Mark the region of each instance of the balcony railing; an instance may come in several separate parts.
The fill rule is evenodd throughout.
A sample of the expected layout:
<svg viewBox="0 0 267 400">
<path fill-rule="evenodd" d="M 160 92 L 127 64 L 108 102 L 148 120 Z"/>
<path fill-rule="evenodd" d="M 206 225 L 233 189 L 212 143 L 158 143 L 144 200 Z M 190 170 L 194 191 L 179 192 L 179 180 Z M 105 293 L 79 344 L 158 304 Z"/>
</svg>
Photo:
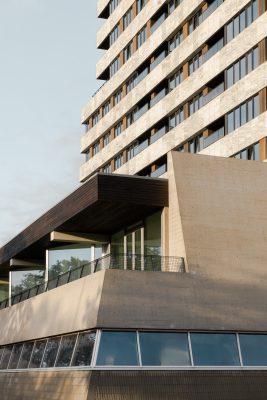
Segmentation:
<svg viewBox="0 0 267 400">
<path fill-rule="evenodd" d="M 130 270 L 143 271 L 166 272 L 182 273 L 185 272 L 184 259 L 180 257 L 165 257 L 157 255 L 135 255 L 131 254 L 127 255 L 123 254 L 115 255 L 110 254 L 83 265 L 75 269 L 71 269 L 67 272 L 59 275 L 55 278 L 28 289 L 22 292 L 0 302 L 0 310 L 16 304 L 51 290 L 102 270 Z"/>
<path fill-rule="evenodd" d="M 225 88 L 224 82 L 221 83 L 210 91 L 208 94 L 203 97 L 203 105 L 205 105 L 207 104 L 218 96 L 224 92 Z"/>
</svg>

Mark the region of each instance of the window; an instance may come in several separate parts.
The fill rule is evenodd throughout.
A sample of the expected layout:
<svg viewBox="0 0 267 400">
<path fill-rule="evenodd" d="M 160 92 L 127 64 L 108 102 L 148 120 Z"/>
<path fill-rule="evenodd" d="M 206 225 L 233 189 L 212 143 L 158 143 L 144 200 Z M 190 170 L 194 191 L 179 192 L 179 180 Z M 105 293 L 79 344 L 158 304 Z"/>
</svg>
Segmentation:
<svg viewBox="0 0 267 400">
<path fill-rule="evenodd" d="M 123 18 L 123 29 L 125 30 L 129 25 L 132 21 L 133 17 L 133 13 L 132 6 L 126 13 Z"/>
<path fill-rule="evenodd" d="M 258 0 L 254 0 L 249 3 L 249 5 L 236 16 L 227 24 L 226 29 L 226 33 L 227 43 L 228 43 L 235 37 L 240 33 L 254 21 L 258 16 Z"/>
<path fill-rule="evenodd" d="M 109 68 L 110 76 L 111 77 L 119 70 L 120 66 L 120 60 L 119 55 L 111 64 Z"/>
<path fill-rule="evenodd" d="M 61 339 L 61 337 L 57 337 L 55 338 L 49 339 L 46 346 L 44 355 L 41 367 L 44 368 L 46 368 L 53 367 L 55 363 Z"/>
<path fill-rule="evenodd" d="M 100 119 L 100 113 L 98 110 L 92 117 L 92 124 L 93 126 L 97 124 Z"/>
<path fill-rule="evenodd" d="M 190 75 L 198 69 L 202 64 L 203 57 L 201 52 L 200 52 L 194 56 L 189 62 L 189 75 Z"/>
<path fill-rule="evenodd" d="M 122 154 L 118 156 L 115 158 L 115 170 L 116 170 L 122 166 L 123 164 L 123 156 Z"/>
<path fill-rule="evenodd" d="M 112 172 L 111 163 L 106 164 L 103 168 L 103 172 L 106 173 L 111 173 Z"/>
<path fill-rule="evenodd" d="M 226 82 L 227 88 L 231 87 L 234 84 L 241 79 L 251 71 L 255 69 L 258 65 L 258 47 L 256 47 L 240 59 L 227 69 L 226 74 Z"/>
<path fill-rule="evenodd" d="M 183 34 L 182 30 L 180 30 L 169 40 L 168 45 L 169 52 L 171 52 L 182 43 L 183 39 Z"/>
<path fill-rule="evenodd" d="M 100 142 L 98 142 L 94 144 L 93 147 L 93 156 L 95 156 L 100 150 Z"/>
<path fill-rule="evenodd" d="M 135 108 L 134 110 L 127 114 L 126 121 L 127 119 L 127 128 L 133 124 L 137 119 L 138 108 Z"/>
<path fill-rule="evenodd" d="M 62 338 L 58 356 L 56 363 L 56 367 L 68 367 L 70 364 L 72 355 L 76 340 L 77 336 L 76 334 L 72 335 L 69 335 Z"/>
<path fill-rule="evenodd" d="M 17 344 L 13 346 L 13 349 L 11 357 L 8 368 L 11 369 L 16 369 L 19 361 L 20 355 L 22 350 L 23 344 Z M 1 355 L 0 358 L 1 360 Z"/>
<path fill-rule="evenodd" d="M 168 7 L 168 15 L 170 15 L 180 4 L 182 0 L 171 0 L 170 2 L 169 0 Z"/>
<path fill-rule="evenodd" d="M 108 133 L 104 135 L 103 140 L 103 145 L 104 147 L 108 145 L 110 143 L 111 139 L 111 134 L 109 131 Z"/>
<path fill-rule="evenodd" d="M 146 41 L 147 35 L 147 28 L 145 25 L 139 33 L 138 31 L 137 38 L 137 49 Z"/>
<path fill-rule="evenodd" d="M 194 365 L 203 366 L 236 366 L 240 365 L 237 343 L 235 334 L 217 333 L 190 333 L 191 340 Z"/>
<path fill-rule="evenodd" d="M 180 68 L 177 72 L 170 77 L 168 81 L 168 88 L 169 92 L 176 88 L 184 79 L 183 68 Z"/>
<path fill-rule="evenodd" d="M 114 95 L 114 104 L 117 105 L 122 99 L 122 89 L 119 89 Z"/>
<path fill-rule="evenodd" d="M 26 342 L 28 343 L 24 343 L 18 367 L 19 369 L 23 369 L 28 368 L 34 344 L 34 342 Z"/>
<path fill-rule="evenodd" d="M 76 347 L 72 363 L 73 366 L 87 366 L 91 365 L 91 362 L 92 356 L 95 340 L 95 332 L 86 332 L 84 333 L 80 333 L 78 337 L 78 341 Z"/>
<path fill-rule="evenodd" d="M 41 365 L 41 363 L 46 344 L 46 340 L 42 340 L 40 341 L 36 341 L 34 345 L 30 362 L 29 368 L 39 368 Z"/>
<path fill-rule="evenodd" d="M 175 127 L 181 123 L 184 119 L 184 114 L 183 107 L 182 107 L 175 112 L 169 117 L 169 129 L 171 129 Z"/>
<path fill-rule="evenodd" d="M 136 7 L 137 5 L 137 14 L 143 9 L 146 4 L 147 0 L 137 0 Z"/>
<path fill-rule="evenodd" d="M 248 160 L 260 161 L 260 145 L 258 141 L 257 143 L 256 143 L 241 151 L 234 155 L 233 157 L 237 159 Z"/>
<path fill-rule="evenodd" d="M 188 335 L 185 333 L 168 333 L 160 332 L 162 333 L 152 332 L 140 332 L 139 334 L 141 351 L 142 357 L 142 366 L 187 366 L 191 365 L 188 342 Z"/>
<path fill-rule="evenodd" d="M 199 134 L 201 135 L 197 135 L 196 137 L 189 141 L 189 152 L 195 154 L 193 153 L 197 153 L 204 149 L 204 139 L 203 134 Z"/>
<path fill-rule="evenodd" d="M 0 365 L 0 369 L 7 369 L 9 362 L 12 351 L 13 346 L 12 345 L 10 346 L 6 346 L 4 349 Z"/>
<path fill-rule="evenodd" d="M 111 15 L 113 12 L 117 7 L 120 1 L 121 0 L 110 0 L 109 5 L 109 14 Z"/>
<path fill-rule="evenodd" d="M 227 114 L 226 118 L 227 122 L 227 132 L 229 133 L 233 131 L 248 122 L 252 119 L 257 117 L 259 114 L 259 96 L 257 95 L 252 98 L 248 100 L 244 103 L 242 104 L 234 110 Z"/>
<path fill-rule="evenodd" d="M 199 110 L 203 105 L 203 97 L 202 93 L 200 93 L 192 99 L 189 103 L 189 114 L 190 116 Z"/>
<path fill-rule="evenodd" d="M 126 47 L 123 51 L 124 63 L 128 61 L 132 55 L 133 49 L 133 45 L 132 40 Z"/>
<path fill-rule="evenodd" d="M 137 84 L 137 81 L 138 75 L 136 72 L 126 83 L 126 91 L 127 95 Z"/>
<path fill-rule="evenodd" d="M 239 338 L 240 346 L 242 350 L 242 358 L 244 366 L 262 366 L 267 365 L 267 336 L 262 334 L 239 334 Z"/>
<path fill-rule="evenodd" d="M 117 137 L 122 133 L 123 129 L 123 123 L 121 120 L 115 127 L 115 138 Z"/>
<path fill-rule="evenodd" d="M 108 366 L 122 366 L 127 365 L 132 366 L 136 366 L 140 363 L 138 362 L 137 349 L 137 339 L 136 332 L 116 332 L 104 331 L 101 335 L 100 345 L 97 360 L 97 365 Z"/>
<path fill-rule="evenodd" d="M 110 110 L 110 102 L 109 101 L 105 103 L 103 107 L 103 118 Z"/>
<path fill-rule="evenodd" d="M 109 44 L 110 46 L 116 41 L 119 36 L 120 32 L 120 28 L 118 23 L 113 30 L 111 32 L 109 36 Z"/>
</svg>

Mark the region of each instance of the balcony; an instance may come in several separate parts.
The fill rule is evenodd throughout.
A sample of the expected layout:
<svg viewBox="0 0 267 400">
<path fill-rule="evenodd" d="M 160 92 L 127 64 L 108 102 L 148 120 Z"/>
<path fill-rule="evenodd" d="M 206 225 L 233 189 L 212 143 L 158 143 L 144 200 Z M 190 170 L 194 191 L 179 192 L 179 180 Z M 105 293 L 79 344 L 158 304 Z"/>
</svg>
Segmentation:
<svg viewBox="0 0 267 400">
<path fill-rule="evenodd" d="M 185 272 L 184 259 L 180 257 L 165 257 L 157 255 L 144 255 L 123 254 L 115 255 L 109 254 L 86 264 L 59 275 L 54 279 L 49 280 L 43 283 L 28 289 L 22 292 L 4 300 L 0 304 L 0 310 L 4 309 L 8 307 L 22 302 L 36 296 L 69 283 L 95 273 L 104 270 L 126 270 L 141 271 L 164 272 L 182 273 Z"/>
<path fill-rule="evenodd" d="M 203 97 L 203 106 L 207 104 L 215 98 L 224 92 L 225 88 L 224 87 L 224 82 L 221 83 L 210 91 L 208 94 Z"/>
</svg>

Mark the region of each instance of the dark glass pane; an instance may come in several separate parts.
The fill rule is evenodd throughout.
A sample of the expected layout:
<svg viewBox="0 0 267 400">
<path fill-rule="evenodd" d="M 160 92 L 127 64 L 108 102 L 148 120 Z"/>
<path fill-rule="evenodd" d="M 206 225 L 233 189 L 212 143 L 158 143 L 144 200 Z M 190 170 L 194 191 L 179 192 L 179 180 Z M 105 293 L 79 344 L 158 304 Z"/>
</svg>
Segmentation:
<svg viewBox="0 0 267 400">
<path fill-rule="evenodd" d="M 23 369 L 28 368 L 29 362 L 31 357 L 32 351 L 34 344 L 34 342 L 27 342 L 29 343 L 25 343 L 23 346 L 21 357 L 19 361 L 18 369 Z"/>
<path fill-rule="evenodd" d="M 240 154 L 240 159 L 244 160 L 248 160 L 248 152 L 246 148 L 245 150 L 241 151 Z"/>
<path fill-rule="evenodd" d="M 230 112 L 227 116 L 227 123 L 228 133 L 232 132 L 234 129 L 234 112 Z"/>
<path fill-rule="evenodd" d="M 234 81 L 236 82 L 240 79 L 239 62 L 237 62 L 236 64 L 235 62 L 234 69 Z"/>
<path fill-rule="evenodd" d="M 36 341 L 34 346 L 32 355 L 30 363 L 29 368 L 38 368 L 40 367 L 44 351 L 45 350 L 46 340 L 41 340 L 43 341 Z"/>
<path fill-rule="evenodd" d="M 253 17 L 252 15 L 253 21 L 258 17 L 258 0 L 254 0 L 253 2 L 252 11 Z"/>
<path fill-rule="evenodd" d="M 252 6 L 251 5 L 246 9 L 246 13 L 247 19 L 246 17 L 247 26 L 249 26 L 252 22 Z"/>
<path fill-rule="evenodd" d="M 143 332 L 139 334 L 141 351 L 142 365 L 149 366 L 187 366 L 191 365 L 189 351 L 188 341 L 188 337 L 186 333 L 167 333 Z"/>
<path fill-rule="evenodd" d="M 259 61 L 258 57 L 259 57 L 258 51 L 258 47 L 254 49 L 253 52 L 253 69 L 255 69 L 258 65 Z"/>
<path fill-rule="evenodd" d="M 1 364 L 1 359 L 4 352 L 4 347 L 1 347 L 0 350 L 0 366 Z"/>
<path fill-rule="evenodd" d="M 246 105 L 247 104 L 243 104 L 241 107 L 241 125 L 244 125 L 247 121 Z"/>
<path fill-rule="evenodd" d="M 253 147 L 253 159 L 257 161 L 261 160 L 260 159 L 260 148 L 259 143 L 256 143 Z"/>
<path fill-rule="evenodd" d="M 12 344 L 11 346 L 6 346 L 4 349 L 3 355 L 1 360 L 0 369 L 7 369 L 11 354 L 12 350 L 12 346 L 13 348 Z"/>
<path fill-rule="evenodd" d="M 253 116 L 254 118 L 258 116 L 259 114 L 259 96 L 255 96 L 253 99 Z"/>
<path fill-rule="evenodd" d="M 248 111 L 247 112 L 247 121 L 250 121 L 253 117 L 253 101 L 252 99 L 248 101 L 247 106 Z"/>
<path fill-rule="evenodd" d="M 239 338 L 242 357 L 243 361 L 243 365 L 248 366 L 267 366 L 267 335 L 259 334 L 239 334 Z"/>
<path fill-rule="evenodd" d="M 227 26 L 227 43 L 229 43 L 233 38 L 233 21 L 231 21 Z"/>
<path fill-rule="evenodd" d="M 240 32 L 242 32 L 246 27 L 246 14 L 245 9 L 242 13 L 241 11 L 240 18 Z"/>
<path fill-rule="evenodd" d="M 45 353 L 43 359 L 41 367 L 44 368 L 46 368 L 53 367 L 55 363 L 58 350 L 60 343 L 61 337 L 55 337 L 57 338 L 49 339 L 48 341 L 45 349 Z"/>
<path fill-rule="evenodd" d="M 237 16 L 234 20 L 234 37 L 235 37 L 239 34 L 240 30 L 239 23 L 239 16 Z"/>
<path fill-rule="evenodd" d="M 240 365 L 237 343 L 235 334 L 205 333 L 192 333 L 191 336 L 192 349 L 194 362 L 194 365 L 205 366 L 236 366 Z"/>
<path fill-rule="evenodd" d="M 109 332 L 105 331 L 107 332 L 102 332 L 100 344 L 97 361 L 97 365 L 118 366 L 123 366 L 125 365 L 134 366 L 138 365 L 137 347 L 137 343 L 136 332 Z"/>
<path fill-rule="evenodd" d="M 18 363 L 21 353 L 23 345 L 24 344 L 15 344 L 13 350 L 11 357 L 8 368 L 11 369 L 16 369 L 18 364 Z"/>
<path fill-rule="evenodd" d="M 243 78 L 246 74 L 246 57 L 243 57 L 240 61 L 240 78 Z"/>
<path fill-rule="evenodd" d="M 240 110 L 239 106 L 236 110 L 235 108 L 234 115 L 234 119 L 235 121 L 234 128 L 237 129 L 239 128 L 241 123 L 240 114 Z"/>
<path fill-rule="evenodd" d="M 56 367 L 68 367 L 70 364 L 75 344 L 77 336 L 75 333 L 74 335 L 64 336 L 62 339 L 59 352 L 58 358 L 56 363 Z"/>
<path fill-rule="evenodd" d="M 72 364 L 74 366 L 90 366 L 95 342 L 95 336 L 96 336 L 95 332 L 87 332 L 79 334 L 78 341 L 75 352 Z"/>
<path fill-rule="evenodd" d="M 231 87 L 234 83 L 234 71 L 233 67 L 230 67 L 227 71 L 227 88 Z"/>
<path fill-rule="evenodd" d="M 253 60 L 252 53 L 249 53 L 247 57 L 247 69 L 248 73 L 252 71 L 253 69 Z"/>
</svg>

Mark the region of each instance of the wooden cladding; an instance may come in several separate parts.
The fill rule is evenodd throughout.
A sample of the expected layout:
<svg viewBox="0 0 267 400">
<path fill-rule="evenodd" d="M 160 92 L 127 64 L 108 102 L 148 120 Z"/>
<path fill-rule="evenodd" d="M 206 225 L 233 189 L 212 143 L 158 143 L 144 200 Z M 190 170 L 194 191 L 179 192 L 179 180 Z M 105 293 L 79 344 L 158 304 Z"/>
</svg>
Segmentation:
<svg viewBox="0 0 267 400">
<path fill-rule="evenodd" d="M 258 46 L 259 52 L 259 64 L 261 64 L 267 61 L 267 37 L 260 42 Z"/>
<path fill-rule="evenodd" d="M 265 88 L 263 89 L 259 92 L 259 112 L 260 114 L 266 111 L 267 111 L 267 89 Z"/>
<path fill-rule="evenodd" d="M 259 0 L 259 15 L 262 15 L 267 9 L 267 0 Z"/>
</svg>

